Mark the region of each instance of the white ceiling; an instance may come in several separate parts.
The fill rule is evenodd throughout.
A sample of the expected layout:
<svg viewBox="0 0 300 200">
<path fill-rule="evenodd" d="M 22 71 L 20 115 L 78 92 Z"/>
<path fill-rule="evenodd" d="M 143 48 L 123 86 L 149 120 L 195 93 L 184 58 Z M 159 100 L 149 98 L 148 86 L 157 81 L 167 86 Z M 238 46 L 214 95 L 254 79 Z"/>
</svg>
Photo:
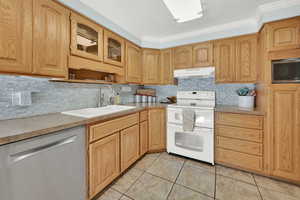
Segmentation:
<svg viewBox="0 0 300 200">
<path fill-rule="evenodd" d="M 284 7 L 292 7 L 291 1 L 295 5 L 300 5 L 300 0 L 202 0 L 204 9 L 204 17 L 185 23 L 176 23 L 168 9 L 165 6 L 162 0 L 79 0 L 83 3 L 114 23 L 146 44 L 149 43 L 159 43 L 175 41 L 181 41 L 186 38 L 199 36 L 205 32 L 220 31 L 235 25 L 237 26 L 232 28 L 237 30 L 237 32 L 242 32 L 244 31 L 236 29 L 238 28 L 246 30 L 244 32 L 251 32 L 254 28 L 257 29 L 258 24 L 262 17 L 262 12 L 266 12 Z M 244 28 L 245 26 L 249 26 L 249 28 Z"/>
</svg>

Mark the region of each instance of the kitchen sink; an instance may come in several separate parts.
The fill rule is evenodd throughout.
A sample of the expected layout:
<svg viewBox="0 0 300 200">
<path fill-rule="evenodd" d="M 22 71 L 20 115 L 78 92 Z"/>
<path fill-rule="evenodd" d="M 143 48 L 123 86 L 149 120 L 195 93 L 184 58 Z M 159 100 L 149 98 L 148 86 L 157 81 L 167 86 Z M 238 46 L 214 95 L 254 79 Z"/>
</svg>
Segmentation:
<svg viewBox="0 0 300 200">
<path fill-rule="evenodd" d="M 91 118 L 105 115 L 114 113 L 128 110 L 136 108 L 134 106 L 130 106 L 114 105 L 110 105 L 108 106 L 103 107 L 89 108 L 76 110 L 66 111 L 61 113 L 64 114 L 69 115 L 86 118 Z"/>
</svg>

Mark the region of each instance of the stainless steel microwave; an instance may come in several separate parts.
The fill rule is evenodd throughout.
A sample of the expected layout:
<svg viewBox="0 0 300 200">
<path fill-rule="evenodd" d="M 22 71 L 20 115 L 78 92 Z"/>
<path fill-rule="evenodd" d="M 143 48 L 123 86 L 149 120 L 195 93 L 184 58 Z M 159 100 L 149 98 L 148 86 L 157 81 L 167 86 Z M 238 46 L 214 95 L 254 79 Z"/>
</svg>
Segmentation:
<svg viewBox="0 0 300 200">
<path fill-rule="evenodd" d="M 300 83 L 300 58 L 294 58 L 292 59 L 276 60 L 272 62 L 272 83 L 276 83 L 274 84 L 281 83 Z"/>
</svg>

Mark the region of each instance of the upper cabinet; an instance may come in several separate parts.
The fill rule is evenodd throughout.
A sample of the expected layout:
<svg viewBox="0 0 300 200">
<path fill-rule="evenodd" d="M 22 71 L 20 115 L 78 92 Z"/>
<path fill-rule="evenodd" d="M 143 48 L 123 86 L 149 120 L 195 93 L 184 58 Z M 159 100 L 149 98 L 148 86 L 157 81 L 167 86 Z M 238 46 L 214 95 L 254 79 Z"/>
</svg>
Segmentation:
<svg viewBox="0 0 300 200">
<path fill-rule="evenodd" d="M 189 46 L 185 46 L 175 47 L 174 50 L 173 65 L 175 69 L 180 69 L 191 68 L 192 66 L 192 58 L 193 50 L 191 45 L 187 45 Z"/>
<path fill-rule="evenodd" d="M 33 73 L 40 75 L 46 75 L 62 77 L 66 76 L 67 70 L 67 61 L 69 42 L 69 11 L 65 8 L 59 4 L 51 0 L 33 0 L 33 13 L 34 19 L 33 28 Z"/>
<path fill-rule="evenodd" d="M 257 35 L 255 34 L 253 35 L 249 35 L 227 39 L 219 40 L 215 42 L 214 47 L 214 64 L 216 68 L 216 82 L 221 83 L 231 83 L 256 82 L 257 78 L 257 52 L 258 48 L 257 41 Z"/>
<path fill-rule="evenodd" d="M 32 69 L 32 0 L 7 0 L 5 1 L 1 1 L 0 6 L 0 13 L 2 13 L 0 16 L 0 56 L 0 71 L 3 72 L 28 73 L 31 73 Z"/>
<path fill-rule="evenodd" d="M 173 53 L 172 49 L 166 49 L 161 51 L 161 70 L 162 75 L 161 84 L 170 85 L 174 84 L 173 68 L 173 64 L 172 63 L 173 60 L 172 51 Z"/>
<path fill-rule="evenodd" d="M 235 40 L 233 39 L 223 39 L 225 40 L 220 40 L 215 42 L 214 47 L 214 55 L 215 59 L 214 62 L 216 73 L 216 82 L 222 83 L 227 82 L 233 82 L 235 79 Z"/>
<path fill-rule="evenodd" d="M 212 66 L 213 64 L 213 43 L 211 42 L 206 42 L 204 43 L 200 43 L 193 46 L 193 53 L 192 62 L 193 67 L 203 67 Z"/>
<path fill-rule="evenodd" d="M 143 52 L 143 84 L 154 84 L 152 85 L 160 84 L 161 82 L 161 75 L 160 56 L 160 51 L 158 50 L 148 49 L 144 49 Z"/>
<path fill-rule="evenodd" d="M 125 40 L 117 35 L 109 31 L 105 30 L 104 31 L 104 62 L 114 65 L 122 67 L 125 65 Z"/>
<path fill-rule="evenodd" d="M 142 49 L 133 44 L 129 42 L 126 42 L 126 81 L 130 83 L 141 83 L 142 81 Z"/>
<path fill-rule="evenodd" d="M 268 50 L 271 51 L 283 50 L 300 48 L 300 18 L 299 17 L 280 21 L 276 22 L 272 22 L 268 24 L 264 25 L 267 30 L 267 34 L 269 39 L 268 44 Z"/>
<path fill-rule="evenodd" d="M 71 54 L 85 58 L 90 59 L 97 61 L 103 61 L 103 28 L 84 17 L 73 12 L 72 11 L 71 18 L 71 45 L 70 43 Z"/>
<path fill-rule="evenodd" d="M 236 40 L 236 58 L 235 67 L 236 79 L 234 79 L 238 82 L 255 82 L 257 79 L 257 72 L 256 74 L 257 68 L 257 52 L 258 44 L 257 35 L 248 35 L 250 36 L 246 36 L 238 37 Z"/>
</svg>

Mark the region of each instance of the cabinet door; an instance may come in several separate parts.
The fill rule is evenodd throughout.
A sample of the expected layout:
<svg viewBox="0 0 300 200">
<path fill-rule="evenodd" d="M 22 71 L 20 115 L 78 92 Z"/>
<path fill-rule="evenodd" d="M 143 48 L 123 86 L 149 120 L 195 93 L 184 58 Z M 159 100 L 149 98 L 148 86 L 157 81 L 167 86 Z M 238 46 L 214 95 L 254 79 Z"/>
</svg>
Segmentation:
<svg viewBox="0 0 300 200">
<path fill-rule="evenodd" d="M 140 146 L 139 139 L 139 127 L 140 126 L 136 125 L 135 126 L 128 128 L 122 131 L 121 132 L 121 171 L 123 171 L 125 170 L 139 158 L 139 144 Z"/>
<path fill-rule="evenodd" d="M 105 30 L 104 31 L 104 62 L 114 65 L 122 67 L 125 65 L 125 43 L 124 39 L 123 39 L 117 35 L 109 31 Z"/>
<path fill-rule="evenodd" d="M 34 18 L 33 35 L 33 72 L 40 75 L 53 76 L 64 77 L 67 73 L 67 60 L 69 45 L 69 13 L 67 9 L 51 0 L 35 0 L 33 4 L 33 14 Z"/>
<path fill-rule="evenodd" d="M 270 143 L 271 147 L 270 151 L 271 155 L 271 174 L 278 177 L 285 178 L 293 180 L 300 181 L 300 156 L 299 158 L 300 146 L 299 124 L 300 118 L 300 96 L 299 89 L 296 87 L 282 86 L 278 87 L 272 88 L 271 97 L 271 107 L 270 112 L 271 121 L 270 126 L 271 136 Z"/>
<path fill-rule="evenodd" d="M 27 73 L 31 73 L 32 69 L 32 0 L 0 0 L 0 53 L 0 71 L 3 72 Z"/>
<path fill-rule="evenodd" d="M 237 38 L 236 41 L 236 64 L 235 62 L 236 70 L 236 82 L 254 82 L 256 81 L 257 57 L 257 36 L 255 35 L 249 35 L 251 36 L 246 36 Z"/>
<path fill-rule="evenodd" d="M 112 135 L 104 138 L 94 143 L 90 144 L 89 149 L 89 197 L 91 198 L 94 196 L 114 180 L 120 173 L 120 156 L 119 149 L 120 145 L 119 140 L 119 132 Z"/>
<path fill-rule="evenodd" d="M 130 83 L 141 83 L 142 81 L 142 53 L 140 48 L 128 42 L 126 44 L 126 58 L 127 56 L 126 63 L 126 81 Z"/>
<path fill-rule="evenodd" d="M 204 42 L 206 43 L 201 43 L 194 46 L 193 47 L 193 67 L 203 67 L 212 66 L 213 64 L 213 43 L 209 42 Z"/>
<path fill-rule="evenodd" d="M 235 71 L 234 73 L 235 67 L 235 40 L 233 39 L 228 39 L 226 40 L 222 40 L 218 41 L 215 43 L 214 52 L 215 59 L 216 75 L 216 82 L 224 83 L 227 82 L 233 82 L 235 79 Z"/>
<path fill-rule="evenodd" d="M 151 151 L 162 150 L 166 148 L 166 121 L 165 110 L 163 109 L 153 109 L 149 110 L 149 121 L 148 119 L 149 127 L 149 150 Z"/>
<path fill-rule="evenodd" d="M 268 28 L 269 46 L 269 51 L 282 50 L 298 48 L 300 48 L 300 17 L 281 21 L 272 23 L 266 26 L 270 27 Z"/>
<path fill-rule="evenodd" d="M 144 155 L 148 150 L 148 121 L 144 121 L 140 123 L 140 155 Z"/>
<path fill-rule="evenodd" d="M 190 44 L 189 46 L 185 46 L 179 47 L 174 48 L 174 55 L 173 60 L 175 70 L 176 69 L 180 69 L 191 68 L 192 66 L 192 47 Z"/>
<path fill-rule="evenodd" d="M 147 49 L 143 51 L 143 84 L 160 84 L 161 82 L 161 78 L 160 59 L 160 51 L 158 50 L 151 50 Z"/>
<path fill-rule="evenodd" d="M 161 60 L 162 78 L 161 83 L 166 85 L 173 84 L 174 82 L 173 70 L 172 59 L 172 51 L 171 49 L 161 50 Z"/>
<path fill-rule="evenodd" d="M 102 61 L 103 59 L 103 28 L 84 17 L 78 14 L 72 12 L 71 15 L 71 45 L 70 43 L 71 54 L 85 58 L 90 59 L 97 61 Z"/>
</svg>

